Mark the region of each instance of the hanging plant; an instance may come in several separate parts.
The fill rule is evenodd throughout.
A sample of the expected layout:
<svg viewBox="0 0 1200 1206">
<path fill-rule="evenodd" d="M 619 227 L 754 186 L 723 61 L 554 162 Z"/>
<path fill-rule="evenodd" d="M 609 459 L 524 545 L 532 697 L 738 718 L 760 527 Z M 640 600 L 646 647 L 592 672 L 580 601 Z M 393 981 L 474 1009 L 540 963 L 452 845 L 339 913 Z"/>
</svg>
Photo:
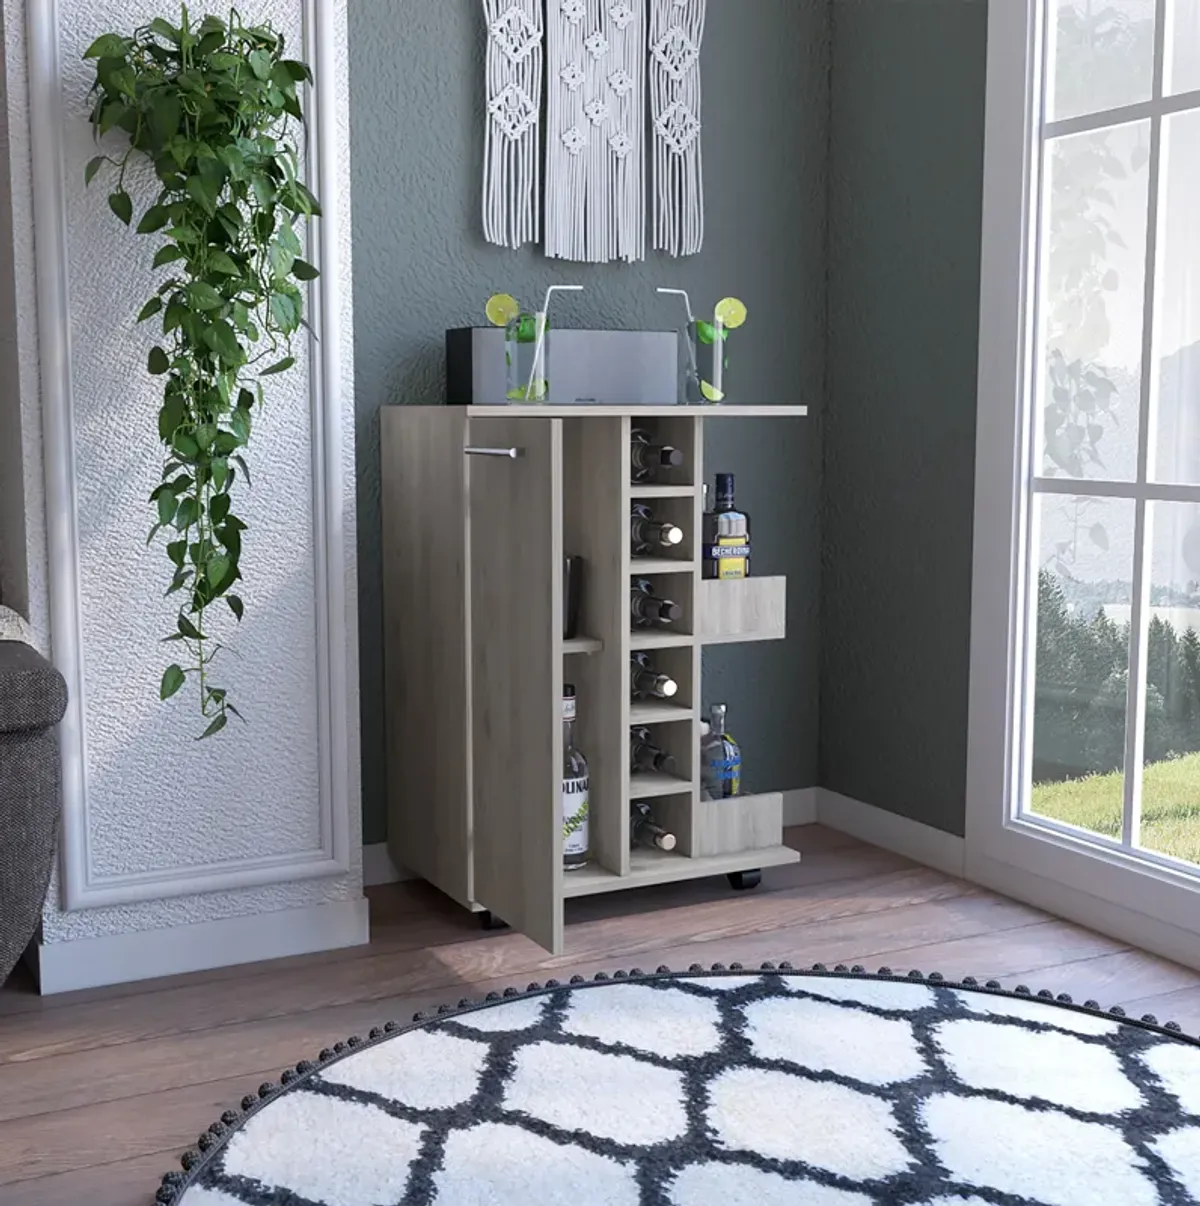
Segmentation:
<svg viewBox="0 0 1200 1206">
<path fill-rule="evenodd" d="M 307 64 L 284 57 L 284 37 L 267 25 L 246 25 L 235 9 L 226 20 L 211 15 L 194 24 L 185 5 L 178 27 L 159 17 L 127 36 L 111 33 L 99 37 L 84 54 L 96 63 L 95 104 L 90 117 L 97 139 L 121 130 L 129 141 L 120 153 L 98 155 L 85 168 L 88 185 L 103 170 L 116 179 L 107 204 L 126 226 L 134 221 L 135 202 L 126 186 L 131 162 L 148 160 L 159 188 L 135 229 L 158 244 L 152 263 L 169 274 L 137 314 L 137 321 L 161 323 L 162 337 L 149 353 L 147 371 L 163 383 L 163 399 L 155 432 L 166 448 L 161 482 L 149 497 L 157 516 L 146 545 L 163 535 L 171 576 L 166 595 L 183 597 L 173 632 L 165 638 L 186 652 L 164 672 L 159 693 L 165 701 L 187 685 L 197 689 L 206 738 L 219 732 L 237 711 L 211 673 L 221 646 L 213 635 L 213 606 L 220 601 L 240 623 L 245 604 L 231 589 L 239 580 L 245 522 L 233 510 L 235 488 L 251 483 L 245 453 L 264 394 L 262 380 L 292 368 L 291 340 L 304 321 L 302 283 L 319 275 L 303 258 L 297 224 L 321 214 L 316 199 L 299 179 L 300 159 L 290 132 L 292 119 L 303 120 L 298 88 L 312 79 Z"/>
</svg>

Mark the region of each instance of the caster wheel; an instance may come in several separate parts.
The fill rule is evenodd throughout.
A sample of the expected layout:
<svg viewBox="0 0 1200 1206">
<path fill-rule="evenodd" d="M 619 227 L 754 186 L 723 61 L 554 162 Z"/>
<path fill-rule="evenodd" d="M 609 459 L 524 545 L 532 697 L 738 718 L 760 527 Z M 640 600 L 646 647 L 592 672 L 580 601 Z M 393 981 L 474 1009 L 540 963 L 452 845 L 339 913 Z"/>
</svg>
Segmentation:
<svg viewBox="0 0 1200 1206">
<path fill-rule="evenodd" d="M 506 922 L 496 916 L 489 910 L 484 910 L 479 914 L 481 927 L 484 931 L 497 931 L 509 928 Z"/>
<path fill-rule="evenodd" d="M 731 887 L 736 891 L 745 891 L 753 889 L 759 886 L 761 882 L 762 874 L 760 869 L 751 869 L 743 871 L 728 873 L 727 878 Z"/>
</svg>

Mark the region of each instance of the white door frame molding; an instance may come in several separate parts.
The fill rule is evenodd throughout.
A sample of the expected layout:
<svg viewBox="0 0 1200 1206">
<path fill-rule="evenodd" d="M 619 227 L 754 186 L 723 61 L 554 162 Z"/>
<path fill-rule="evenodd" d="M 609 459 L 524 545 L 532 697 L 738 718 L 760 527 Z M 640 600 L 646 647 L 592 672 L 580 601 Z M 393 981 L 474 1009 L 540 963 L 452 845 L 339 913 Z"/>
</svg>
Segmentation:
<svg viewBox="0 0 1200 1206">
<path fill-rule="evenodd" d="M 44 441 L 51 636 L 54 661 L 68 683 L 69 704 L 60 731 L 63 783 L 61 882 L 63 907 L 69 911 L 348 874 L 351 867 L 352 758 L 350 651 L 347 646 L 347 559 L 343 432 L 344 382 L 342 244 L 348 203 L 339 186 L 337 47 L 345 17 L 335 0 L 302 0 L 304 52 L 320 85 L 309 94 L 308 173 L 325 214 L 308 232 L 320 277 L 309 285 L 312 453 L 319 774 L 319 844 L 315 849 L 108 876 L 96 875 L 90 858 L 83 655 L 75 467 L 74 396 L 70 342 L 70 290 L 66 227 L 59 0 L 28 0 L 27 23 L 33 194 L 37 225 L 35 254 Z"/>
<path fill-rule="evenodd" d="M 1027 405 L 1036 351 L 1034 290 L 1039 268 L 1031 251 L 1040 181 L 1037 115 L 1041 113 L 1042 0 L 1014 0 L 989 5 L 988 65 L 984 197 L 965 867 L 968 878 L 1200 967 L 1200 884 L 1187 874 L 1131 856 L 1119 846 L 1086 845 L 1058 830 L 1022 819 L 1014 806 L 1022 779 L 1018 738 L 1027 625 L 1027 546 L 1029 493 L 1019 485 L 1029 480 L 1031 448 Z"/>
</svg>

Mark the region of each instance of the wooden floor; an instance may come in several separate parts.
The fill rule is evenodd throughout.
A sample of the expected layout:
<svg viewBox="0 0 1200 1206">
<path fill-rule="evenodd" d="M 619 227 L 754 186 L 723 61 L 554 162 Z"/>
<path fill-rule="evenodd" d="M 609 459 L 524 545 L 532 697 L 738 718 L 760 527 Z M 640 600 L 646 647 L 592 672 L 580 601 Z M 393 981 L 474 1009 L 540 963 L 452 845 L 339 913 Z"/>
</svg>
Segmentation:
<svg viewBox="0 0 1200 1206">
<path fill-rule="evenodd" d="M 552 958 L 517 933 L 481 933 L 475 920 L 421 883 L 372 890 L 372 944 L 355 950 L 267 963 L 41 1000 L 23 977 L 0 992 L 0 1201 L 6 1206 L 149 1206 L 159 1179 L 201 1131 L 247 1092 L 323 1046 L 430 1006 L 529 981 L 621 968 L 790 960 L 797 965 L 842 962 L 1000 979 L 1005 985 L 1047 988 L 1179 1022 L 1190 1033 L 1200 1032 L 1200 975 L 828 830 L 810 826 L 790 831 L 789 841 L 805 853 L 802 865 L 767 871 L 760 890 L 733 895 L 722 879 L 568 902 L 565 957 Z"/>
</svg>

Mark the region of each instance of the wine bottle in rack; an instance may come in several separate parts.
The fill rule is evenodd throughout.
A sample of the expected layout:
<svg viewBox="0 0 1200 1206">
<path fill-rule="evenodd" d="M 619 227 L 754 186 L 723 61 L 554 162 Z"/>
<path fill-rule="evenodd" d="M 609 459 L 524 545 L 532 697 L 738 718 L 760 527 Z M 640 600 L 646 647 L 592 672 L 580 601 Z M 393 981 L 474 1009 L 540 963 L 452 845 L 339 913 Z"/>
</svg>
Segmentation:
<svg viewBox="0 0 1200 1206">
<path fill-rule="evenodd" d="M 733 474 L 717 474 L 716 509 L 708 512 L 706 489 L 703 522 L 703 578 L 711 580 L 731 580 L 748 578 L 751 572 L 751 540 L 749 515 L 737 509 L 735 501 L 735 479 Z"/>
<path fill-rule="evenodd" d="M 678 692 L 679 687 L 677 682 L 667 674 L 657 672 L 649 653 L 640 652 L 632 654 L 630 667 L 631 677 L 631 696 L 639 700 L 666 700 L 674 698 Z"/>
<path fill-rule="evenodd" d="M 675 759 L 655 742 L 649 727 L 637 726 L 630 730 L 630 765 L 632 773 L 645 772 L 671 774 L 675 772 Z"/>
<path fill-rule="evenodd" d="M 635 428 L 631 436 L 631 478 L 634 483 L 652 482 L 662 470 L 678 468 L 683 465 L 684 457 L 680 450 L 668 444 L 658 443 L 647 430 Z"/>
<path fill-rule="evenodd" d="M 563 831 L 563 865 L 565 872 L 584 868 L 589 862 L 589 791 L 590 781 L 589 768 L 585 757 L 575 746 L 576 691 L 573 685 L 563 685 L 563 724 L 562 821 Z"/>
<path fill-rule="evenodd" d="M 650 507 L 645 504 L 638 503 L 633 505 L 631 515 L 631 544 L 634 557 L 658 554 L 681 545 L 684 539 L 684 531 L 673 523 L 657 521 Z"/>
<path fill-rule="evenodd" d="M 655 822 L 650 805 L 643 801 L 635 801 L 631 807 L 630 830 L 631 846 L 642 846 L 667 852 L 675 850 L 677 842 L 676 836 Z"/>
<path fill-rule="evenodd" d="M 630 602 L 631 615 L 635 626 L 644 627 L 669 624 L 681 618 L 682 610 L 677 603 L 657 596 L 652 583 L 649 579 L 636 579 L 631 589 Z"/>
</svg>

